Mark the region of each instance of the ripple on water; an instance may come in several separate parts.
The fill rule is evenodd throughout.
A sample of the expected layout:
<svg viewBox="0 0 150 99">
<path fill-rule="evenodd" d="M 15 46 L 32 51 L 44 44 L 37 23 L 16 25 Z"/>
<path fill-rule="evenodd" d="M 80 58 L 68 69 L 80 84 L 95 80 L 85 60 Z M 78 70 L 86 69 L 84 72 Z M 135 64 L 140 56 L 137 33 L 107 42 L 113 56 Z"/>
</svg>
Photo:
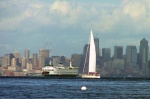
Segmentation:
<svg viewBox="0 0 150 99">
<path fill-rule="evenodd" d="M 28 98 L 150 98 L 150 81 L 145 80 L 145 81 L 132 81 L 124 80 L 126 81 L 120 80 L 114 80 L 116 81 L 110 80 L 105 80 L 99 79 L 101 80 L 75 79 L 30 79 L 18 79 L 12 78 L 14 79 L 9 78 L 7 79 L 0 79 L 0 91 L 1 89 L 0 96 L 3 98 L 21 98 L 19 99 Z M 87 89 L 86 91 L 81 91 L 81 87 L 84 85 L 86 85 Z"/>
</svg>

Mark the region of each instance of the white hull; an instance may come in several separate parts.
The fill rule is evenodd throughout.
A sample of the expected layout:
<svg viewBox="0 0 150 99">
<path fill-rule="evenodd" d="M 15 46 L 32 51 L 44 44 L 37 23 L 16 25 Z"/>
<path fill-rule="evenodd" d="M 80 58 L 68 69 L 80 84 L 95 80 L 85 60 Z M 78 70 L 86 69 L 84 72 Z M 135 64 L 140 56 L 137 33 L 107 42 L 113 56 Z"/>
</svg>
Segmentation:
<svg viewBox="0 0 150 99">
<path fill-rule="evenodd" d="M 80 77 L 85 78 L 91 78 L 95 79 L 96 78 L 100 78 L 100 75 L 83 75 Z"/>
</svg>

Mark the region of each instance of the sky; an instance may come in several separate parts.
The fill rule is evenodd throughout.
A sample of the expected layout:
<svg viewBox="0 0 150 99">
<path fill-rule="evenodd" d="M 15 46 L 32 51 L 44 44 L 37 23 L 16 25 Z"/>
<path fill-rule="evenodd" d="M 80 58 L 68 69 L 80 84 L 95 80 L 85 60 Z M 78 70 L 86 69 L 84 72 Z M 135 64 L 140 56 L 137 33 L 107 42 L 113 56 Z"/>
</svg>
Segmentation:
<svg viewBox="0 0 150 99">
<path fill-rule="evenodd" d="M 31 53 L 38 53 L 40 49 L 44 49 L 46 48 L 51 49 L 51 55 L 64 55 L 68 57 L 75 53 L 82 54 L 84 45 L 89 42 L 89 37 L 91 29 L 93 30 L 94 36 L 98 37 L 100 42 L 100 49 L 105 48 L 111 48 L 112 52 L 115 45 L 119 45 L 124 47 L 124 53 L 127 45 L 135 45 L 139 50 L 140 40 L 146 38 L 150 43 L 150 0 L 0 0 L 0 56 L 17 51 L 23 54 L 25 49 L 30 49 Z"/>
</svg>

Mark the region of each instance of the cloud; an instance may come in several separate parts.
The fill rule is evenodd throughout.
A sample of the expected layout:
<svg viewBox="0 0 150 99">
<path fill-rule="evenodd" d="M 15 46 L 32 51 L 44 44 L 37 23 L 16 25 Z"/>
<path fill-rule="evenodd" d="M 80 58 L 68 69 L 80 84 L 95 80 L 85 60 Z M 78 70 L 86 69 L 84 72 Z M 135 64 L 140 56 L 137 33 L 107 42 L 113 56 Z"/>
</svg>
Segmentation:
<svg viewBox="0 0 150 99">
<path fill-rule="evenodd" d="M 96 35 L 98 33 L 100 38 L 106 38 L 101 41 L 102 42 L 101 46 L 105 46 L 110 44 L 104 44 L 103 42 L 107 43 L 109 41 L 111 45 L 116 44 L 118 40 L 122 40 L 121 44 L 125 45 L 125 41 L 127 45 L 131 42 L 137 41 L 145 36 L 150 37 L 149 31 L 150 31 L 149 25 L 150 26 L 150 0 L 122 0 L 117 2 L 119 3 L 96 1 L 98 2 L 91 1 L 87 2 L 83 1 L 71 1 L 67 0 L 47 1 L 35 0 L 37 1 L 25 0 L 14 0 L 8 1 L 2 0 L 4 1 L 0 1 L 0 12 L 1 10 L 0 19 L 0 38 L 1 42 L 5 42 L 12 44 L 13 47 L 16 43 L 20 46 L 27 47 L 37 43 L 42 45 L 41 41 L 48 37 L 54 40 L 64 40 L 64 46 L 71 46 L 72 49 L 74 43 L 77 49 L 82 42 L 87 42 L 88 37 L 90 29 L 92 29 Z M 10 38 L 6 42 L 3 37 L 8 37 L 13 34 L 16 39 Z M 24 45 L 20 44 L 26 41 L 27 42 Z M 30 41 L 34 41 L 31 44 Z M 58 41 L 55 43 L 59 43 Z"/>
<path fill-rule="evenodd" d="M 59 2 L 61 1 L 56 1 L 50 6 L 50 10 L 52 13 L 55 12 L 62 13 L 60 14 L 65 15 L 69 13 L 71 6 L 70 8 L 70 4 L 65 1 Z"/>
<path fill-rule="evenodd" d="M 125 15 L 129 16 L 133 21 L 131 21 L 135 24 L 133 24 L 136 28 L 135 27 L 135 32 L 138 33 L 147 32 L 147 34 L 149 30 L 148 26 L 150 26 L 150 1 L 148 0 L 132 0 L 132 2 L 128 1 L 126 3 L 126 5 L 125 5 L 123 10 Z"/>
<path fill-rule="evenodd" d="M 125 15 L 129 15 L 132 19 L 137 20 L 141 18 L 141 17 L 145 17 L 146 15 L 146 8 L 144 4 L 144 3 L 139 2 L 135 1 L 137 2 L 130 2 L 129 4 L 125 5 L 124 10 Z"/>
<path fill-rule="evenodd" d="M 123 2 L 119 5 L 121 6 L 116 6 L 112 4 L 106 3 L 102 4 L 93 2 L 95 3 L 86 3 L 80 2 L 82 3 L 72 4 L 71 2 L 67 1 L 58 1 L 60 0 L 47 4 L 44 2 L 40 3 L 40 1 L 36 2 L 37 3 L 29 2 L 23 2 L 11 3 L 14 5 L 15 3 L 16 9 L 22 9 L 22 12 L 15 16 L 13 16 L 9 18 L 2 18 L 1 20 L 0 29 L 3 30 L 9 30 L 16 29 L 20 26 L 22 26 L 23 28 L 24 22 L 32 21 L 32 25 L 36 28 L 40 28 L 40 26 L 50 26 L 54 27 L 56 26 L 59 28 L 80 27 L 88 31 L 91 27 L 92 28 L 96 30 L 96 32 L 106 33 L 111 33 L 122 24 L 127 27 L 125 28 L 136 27 L 134 31 L 142 31 L 142 27 L 145 30 L 149 30 L 147 25 L 150 25 L 150 4 L 148 0 L 140 1 L 142 0 L 127 0 Z M 21 7 L 21 4 L 25 5 L 26 3 L 27 7 Z M 10 5 L 8 9 L 14 9 Z M 142 26 L 138 26 L 138 24 L 143 24 Z"/>
</svg>

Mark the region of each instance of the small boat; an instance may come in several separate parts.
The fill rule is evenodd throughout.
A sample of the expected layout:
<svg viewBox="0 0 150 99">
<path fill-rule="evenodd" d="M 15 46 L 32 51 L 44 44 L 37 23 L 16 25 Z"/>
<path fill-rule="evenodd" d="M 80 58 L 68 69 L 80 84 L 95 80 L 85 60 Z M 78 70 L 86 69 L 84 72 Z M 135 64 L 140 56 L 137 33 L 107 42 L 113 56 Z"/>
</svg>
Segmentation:
<svg viewBox="0 0 150 99">
<path fill-rule="evenodd" d="M 90 44 L 88 48 L 89 50 L 89 65 L 88 74 L 84 74 L 84 68 L 83 70 L 83 74 L 80 76 L 83 78 L 100 78 L 100 74 L 96 72 L 96 54 L 95 45 L 94 38 L 92 30 L 91 29 L 90 38 Z M 85 69 L 85 66 L 84 67 Z"/>
</svg>

